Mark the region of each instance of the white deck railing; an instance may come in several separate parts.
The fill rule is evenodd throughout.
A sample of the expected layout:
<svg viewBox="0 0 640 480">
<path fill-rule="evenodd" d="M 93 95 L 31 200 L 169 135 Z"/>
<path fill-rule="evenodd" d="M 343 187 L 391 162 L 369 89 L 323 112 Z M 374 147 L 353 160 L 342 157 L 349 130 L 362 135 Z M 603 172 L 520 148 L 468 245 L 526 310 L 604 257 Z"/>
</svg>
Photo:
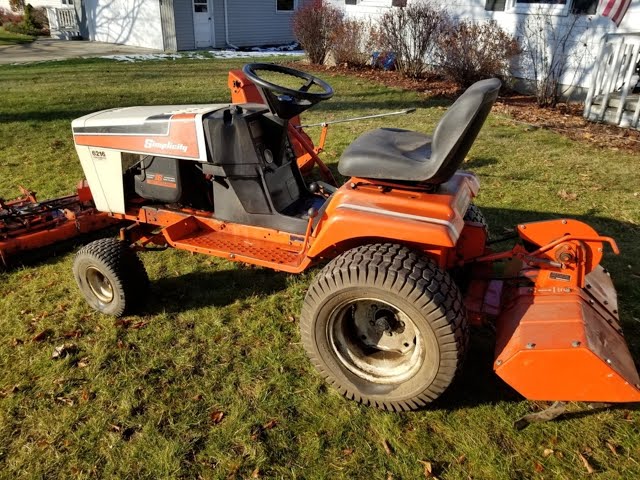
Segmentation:
<svg viewBox="0 0 640 480">
<path fill-rule="evenodd" d="M 637 71 L 640 60 L 640 33 L 627 33 L 625 34 L 607 34 L 603 37 L 600 52 L 592 78 L 592 83 L 585 101 L 584 117 L 590 120 L 615 124 L 623 127 L 640 129 L 640 94 L 634 93 L 634 89 L 640 85 Z"/>
</svg>

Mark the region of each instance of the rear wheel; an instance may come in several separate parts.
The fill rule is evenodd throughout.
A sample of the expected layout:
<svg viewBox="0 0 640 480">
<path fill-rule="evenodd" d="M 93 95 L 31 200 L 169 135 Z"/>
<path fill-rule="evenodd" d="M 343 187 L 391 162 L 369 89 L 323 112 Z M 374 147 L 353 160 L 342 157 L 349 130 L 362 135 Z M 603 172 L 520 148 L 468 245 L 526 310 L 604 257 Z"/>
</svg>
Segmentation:
<svg viewBox="0 0 640 480">
<path fill-rule="evenodd" d="M 480 208 L 476 205 L 472 203 L 469 206 L 463 220 L 472 222 L 481 223 L 485 228 L 488 234 L 489 230 L 489 226 L 487 221 L 483 213 Z"/>
<path fill-rule="evenodd" d="M 412 410 L 423 406 L 439 397 L 453 380 L 461 366 L 468 341 L 468 330 L 460 292 L 447 273 L 438 268 L 433 261 L 402 246 L 390 244 L 362 246 L 345 252 L 327 265 L 318 275 L 307 293 L 301 315 L 301 333 L 304 346 L 313 364 L 326 379 L 346 397 L 365 404 L 392 411 Z"/>
<path fill-rule="evenodd" d="M 96 310 L 107 315 L 120 316 L 132 312 L 144 299 L 149 282 L 144 266 L 134 251 L 130 249 L 126 243 L 112 238 L 105 238 L 90 243 L 78 251 L 73 266 L 74 277 L 85 299 Z"/>
</svg>

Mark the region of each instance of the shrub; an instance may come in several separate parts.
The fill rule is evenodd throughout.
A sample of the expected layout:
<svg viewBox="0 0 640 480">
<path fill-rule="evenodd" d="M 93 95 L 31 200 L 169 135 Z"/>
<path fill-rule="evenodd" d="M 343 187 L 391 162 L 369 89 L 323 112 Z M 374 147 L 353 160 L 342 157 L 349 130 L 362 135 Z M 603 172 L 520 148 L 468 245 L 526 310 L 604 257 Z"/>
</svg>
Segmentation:
<svg viewBox="0 0 640 480">
<path fill-rule="evenodd" d="M 376 36 L 382 50 L 396 54 L 397 69 L 406 76 L 418 78 L 424 75 L 430 62 L 433 62 L 433 55 L 439 39 L 449 23 L 448 15 L 440 9 L 435 7 L 428 1 L 410 3 L 407 7 L 390 9 L 381 18 L 376 32 Z"/>
<path fill-rule="evenodd" d="M 6 25 L 12 23 L 18 23 L 22 21 L 22 16 L 5 9 L 0 8 L 0 25 Z"/>
<path fill-rule="evenodd" d="M 48 34 L 48 30 L 44 29 L 42 24 L 38 22 L 37 18 L 34 14 L 34 8 L 28 3 L 24 8 L 24 13 L 20 22 L 16 23 L 8 23 L 3 26 L 4 29 L 11 32 L 25 35 L 34 36 L 44 35 Z"/>
<path fill-rule="evenodd" d="M 343 15 L 341 11 L 334 7 L 325 0 L 312 0 L 303 4 L 294 14 L 292 27 L 294 35 L 305 51 L 313 64 L 323 64 L 331 47 L 331 38 L 333 33 L 341 23 Z"/>
<path fill-rule="evenodd" d="M 370 56 L 368 52 L 369 36 L 371 28 L 369 23 L 363 21 L 344 19 L 336 25 L 330 37 L 331 50 L 337 64 L 346 64 L 349 66 L 361 66 L 365 65 L 369 62 Z"/>
<path fill-rule="evenodd" d="M 463 20 L 457 23 L 452 23 L 446 34 L 441 37 L 437 56 L 443 72 L 447 78 L 465 88 L 479 80 L 494 77 L 505 78 L 509 76 L 510 65 L 512 58 L 520 53 L 520 49 L 516 39 L 503 30 L 494 20 L 478 23 Z"/>
<path fill-rule="evenodd" d="M 38 7 L 33 9 L 33 20 L 36 25 L 41 29 L 49 30 L 49 21 L 47 13 L 46 8 L 42 7 Z"/>
</svg>

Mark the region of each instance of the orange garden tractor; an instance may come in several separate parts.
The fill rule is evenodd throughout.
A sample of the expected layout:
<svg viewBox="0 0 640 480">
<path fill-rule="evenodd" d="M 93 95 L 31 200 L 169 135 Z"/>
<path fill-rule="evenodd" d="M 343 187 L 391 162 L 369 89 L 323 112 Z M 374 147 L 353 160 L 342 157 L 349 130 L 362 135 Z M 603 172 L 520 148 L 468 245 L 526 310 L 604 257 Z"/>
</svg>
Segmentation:
<svg viewBox="0 0 640 480">
<path fill-rule="evenodd" d="M 136 252 L 166 246 L 296 274 L 324 262 L 306 294 L 300 320 L 302 342 L 314 366 L 344 397 L 392 411 L 413 410 L 439 398 L 460 370 L 469 341 L 470 326 L 491 323 L 496 327 L 495 372 L 525 398 L 539 400 L 626 402 L 640 401 L 640 380 L 620 327 L 614 286 L 600 262 L 606 244 L 618 253 L 614 240 L 601 236 L 586 224 L 570 219 L 520 224 L 514 229 L 515 247 L 498 253 L 489 247 L 487 225 L 479 209 L 472 202 L 480 186 L 475 175 L 458 170 L 497 98 L 501 83 L 496 79 L 480 81 L 468 89 L 446 112 L 432 135 L 392 128 L 375 129 L 360 136 L 344 152 L 337 168 L 349 181 L 338 187 L 300 126 L 299 113 L 334 95 L 330 85 L 307 73 L 273 64 L 250 64 L 229 76 L 235 102 L 223 104 L 118 108 L 87 115 L 73 122 L 74 141 L 97 211 L 129 223 L 118 239 L 104 238 L 79 250 L 72 269 L 81 292 L 93 309 L 119 317 L 141 305 L 148 279 Z M 298 90 L 274 83 L 266 76 L 287 75 L 300 83 Z M 304 175 L 314 163 L 320 166 L 323 180 L 311 181 Z"/>
</svg>

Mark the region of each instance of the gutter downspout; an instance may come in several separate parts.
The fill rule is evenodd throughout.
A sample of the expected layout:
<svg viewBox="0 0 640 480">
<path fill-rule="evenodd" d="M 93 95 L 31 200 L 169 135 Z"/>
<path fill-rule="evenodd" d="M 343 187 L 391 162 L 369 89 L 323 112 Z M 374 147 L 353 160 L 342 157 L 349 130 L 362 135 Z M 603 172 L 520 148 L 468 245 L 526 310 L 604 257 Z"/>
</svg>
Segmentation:
<svg viewBox="0 0 640 480">
<path fill-rule="evenodd" d="M 226 45 L 227 45 L 237 50 L 240 50 L 238 49 L 240 48 L 233 44 L 229 41 L 229 32 L 228 17 L 228 13 L 227 0 L 224 0 L 224 5 L 225 33 L 225 37 Z"/>
</svg>

